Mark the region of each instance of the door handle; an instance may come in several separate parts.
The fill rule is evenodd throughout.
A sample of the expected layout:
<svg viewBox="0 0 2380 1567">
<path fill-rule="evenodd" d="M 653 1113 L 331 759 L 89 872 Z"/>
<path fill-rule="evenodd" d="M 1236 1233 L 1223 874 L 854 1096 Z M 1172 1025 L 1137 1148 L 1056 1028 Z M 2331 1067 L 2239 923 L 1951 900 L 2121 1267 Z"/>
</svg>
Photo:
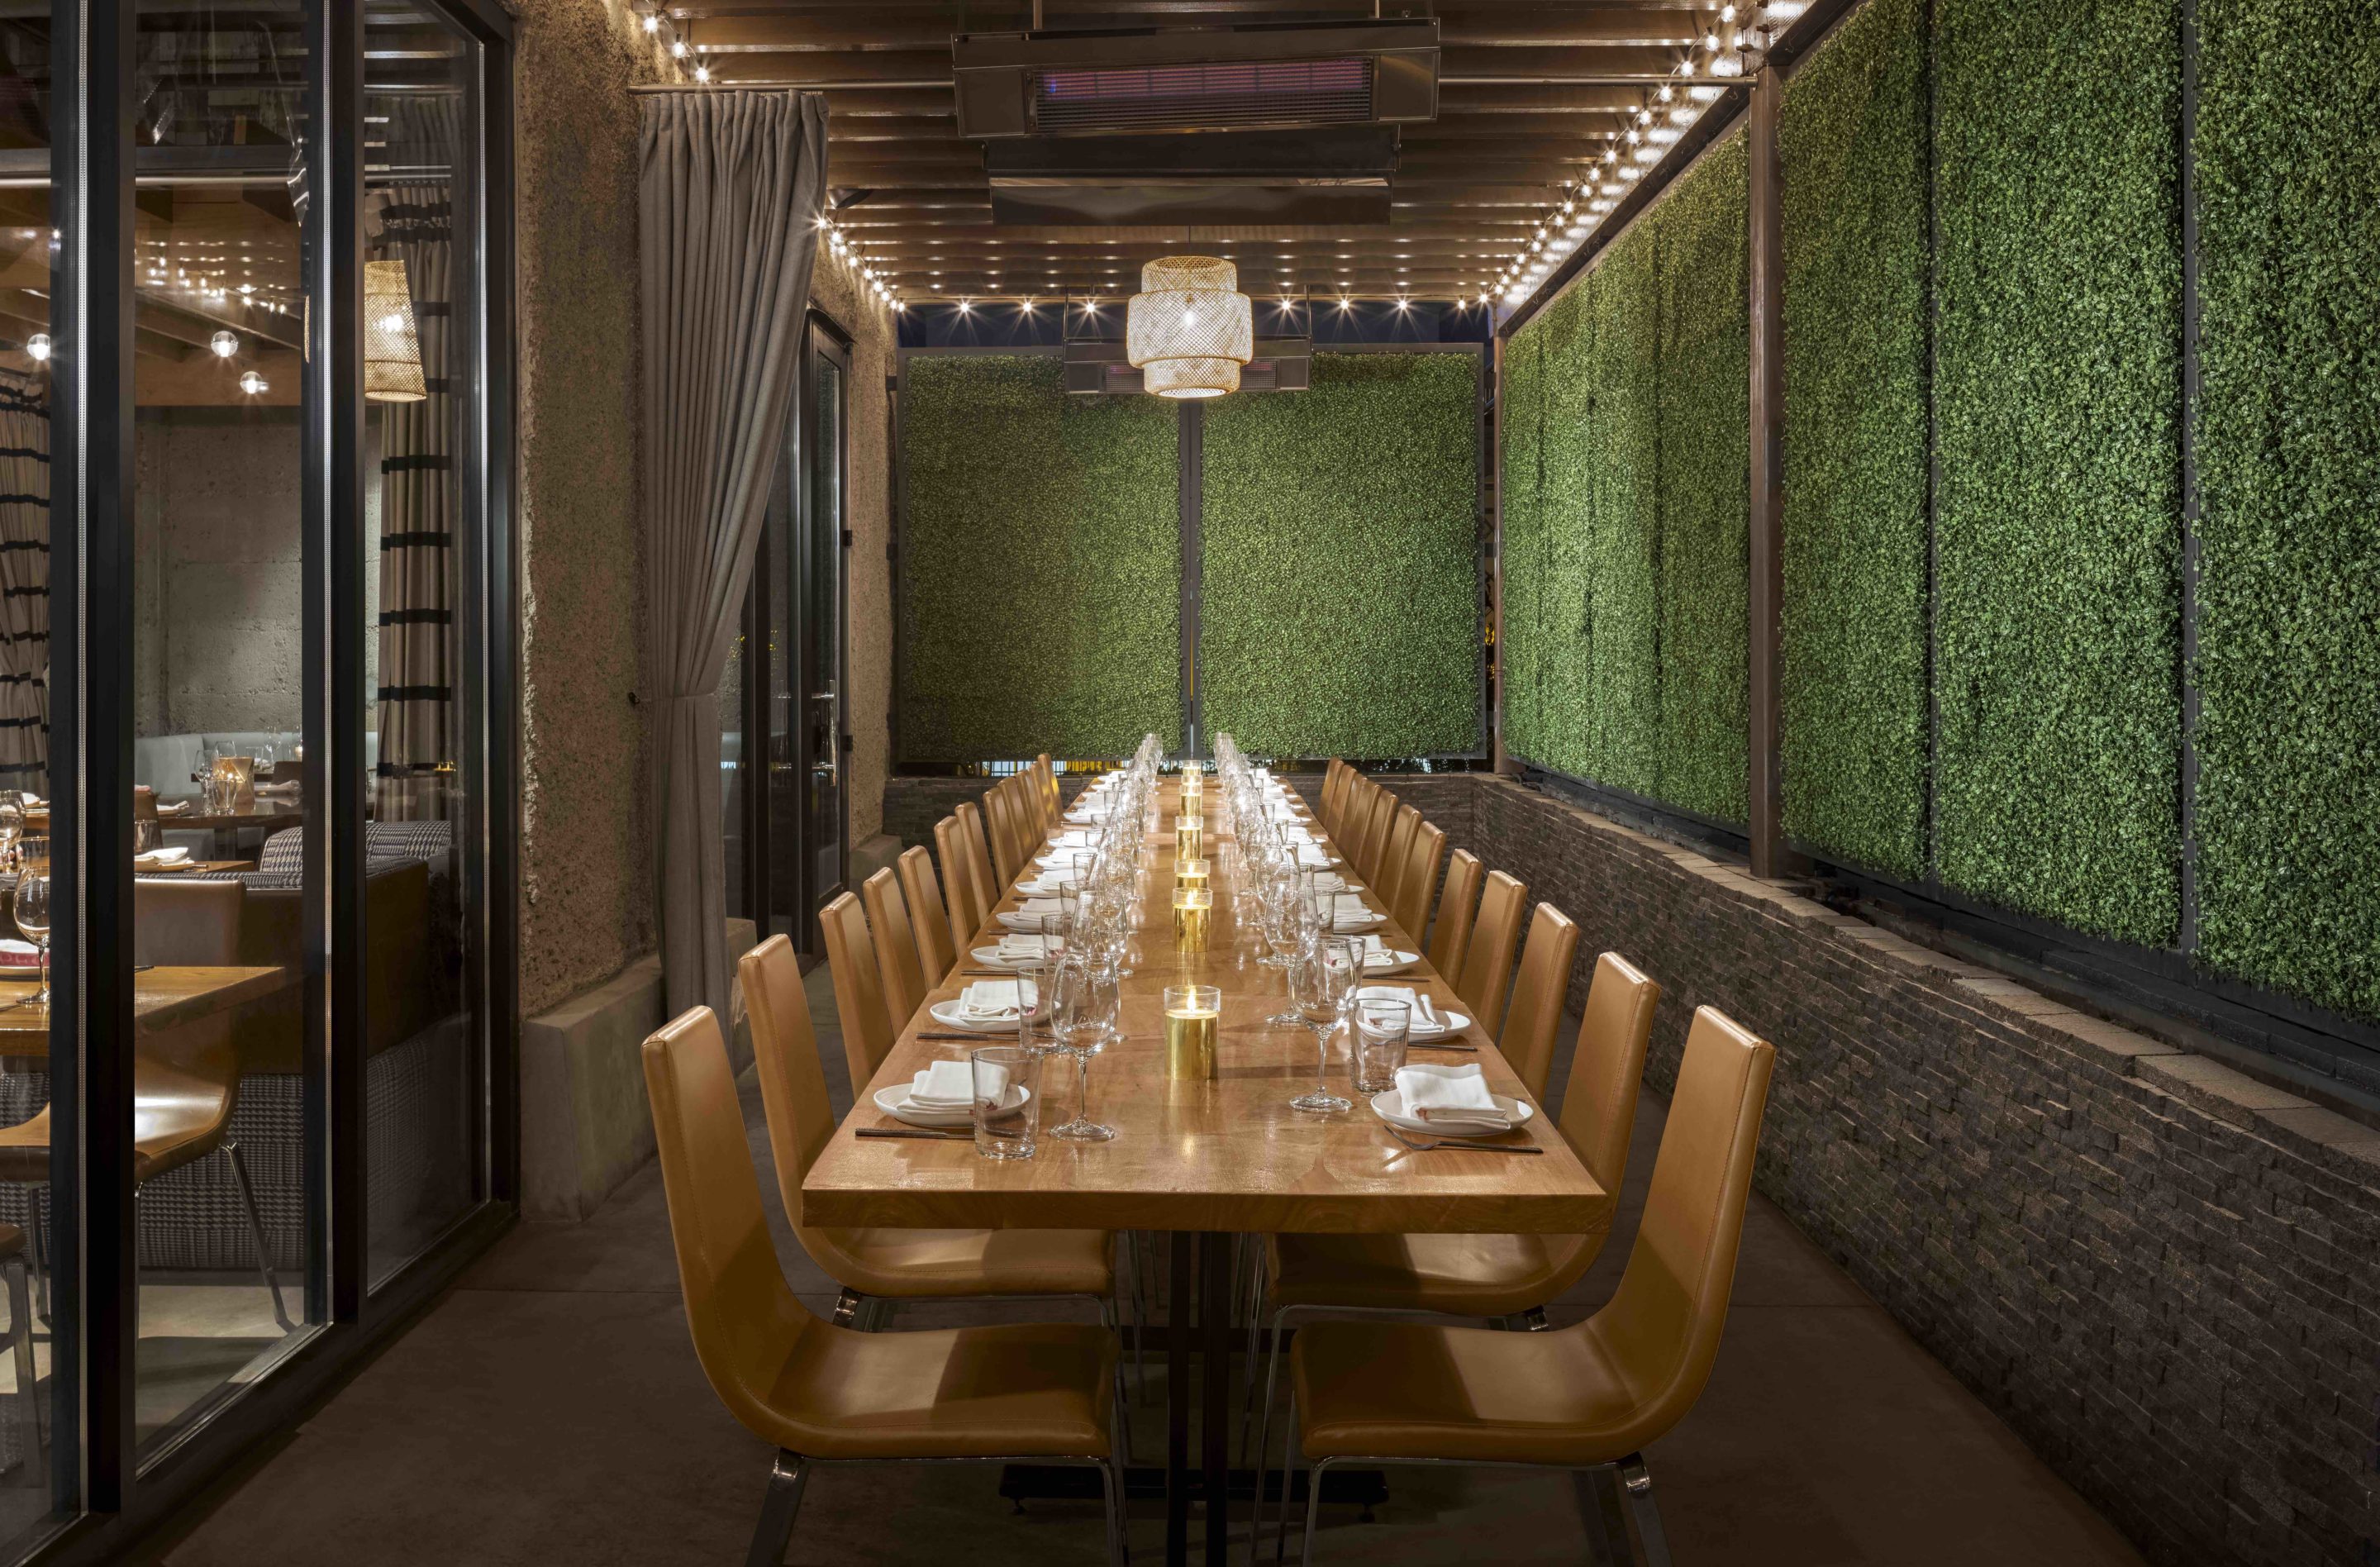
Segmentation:
<svg viewBox="0 0 2380 1567">
<path fill-rule="evenodd" d="M 820 755 L 814 756 L 813 775 L 832 784 L 839 780 L 841 749 L 839 728 L 839 704 L 837 692 L 832 689 L 809 695 L 814 711 L 822 721 L 823 735 L 814 735 Z"/>
</svg>

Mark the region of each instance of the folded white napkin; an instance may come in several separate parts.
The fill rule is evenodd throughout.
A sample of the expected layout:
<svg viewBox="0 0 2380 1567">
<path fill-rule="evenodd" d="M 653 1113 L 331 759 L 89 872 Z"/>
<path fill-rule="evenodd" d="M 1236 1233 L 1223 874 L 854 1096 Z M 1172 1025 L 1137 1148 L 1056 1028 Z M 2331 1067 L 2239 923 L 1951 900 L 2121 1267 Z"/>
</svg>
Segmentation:
<svg viewBox="0 0 2380 1567">
<path fill-rule="evenodd" d="M 1008 934 L 1001 936 L 995 950 L 997 958 L 1002 963 L 1040 962 L 1048 956 L 1048 941 L 1045 936 L 1038 934 Z"/>
<path fill-rule="evenodd" d="M 1014 980 L 978 980 L 969 984 L 961 994 L 960 1011 L 970 1022 L 1014 1021 L 1018 1017 L 1020 990 L 1026 1006 L 1031 1006 L 1038 998 L 1031 979 Z"/>
<path fill-rule="evenodd" d="M 1377 935 L 1367 933 L 1363 937 L 1364 948 L 1364 960 L 1367 968 L 1385 967 L 1392 965 L 1396 960 L 1395 950 L 1384 944 Z"/>
<path fill-rule="evenodd" d="M 1316 873 L 1312 883 L 1317 893 L 1334 893 L 1360 891 L 1359 886 L 1347 881 L 1341 873 L 1331 870 L 1325 870 Z"/>
<path fill-rule="evenodd" d="M 943 1060 L 934 1062 L 929 1068 L 915 1075 L 907 1101 L 912 1108 L 924 1111 L 965 1111 L 974 1101 L 976 1068 L 968 1060 Z M 1004 1096 L 1008 1075 L 1006 1069 L 987 1063 L 984 1072 L 986 1087 Z"/>
<path fill-rule="evenodd" d="M 1021 902 L 1016 909 L 1003 913 L 1001 918 L 1014 929 L 1038 930 L 1040 919 L 1061 916 L 1064 910 L 1056 897 L 1027 897 Z"/>
<path fill-rule="evenodd" d="M 1319 868 L 1328 867 L 1331 862 L 1326 851 L 1318 844 L 1309 842 L 1299 844 L 1296 848 L 1297 863 L 1301 866 L 1310 866 Z"/>
<path fill-rule="evenodd" d="M 1083 829 L 1070 829 L 1060 833 L 1056 841 L 1057 847 L 1063 849 L 1093 849 L 1097 844 L 1097 834 Z"/>
<path fill-rule="evenodd" d="M 1408 1038 L 1415 1039 L 1439 1037 L 1450 1031 L 1450 1025 L 1445 1014 L 1437 1010 L 1427 993 L 1411 987 L 1369 986 L 1361 992 L 1362 1000 L 1401 1002 L 1408 1006 Z"/>
<path fill-rule="evenodd" d="M 152 851 L 137 855 L 135 858 L 136 868 L 158 869 L 188 863 L 192 857 L 189 848 L 176 846 Z"/>
<path fill-rule="evenodd" d="M 1406 1111 L 1436 1128 L 1451 1132 L 1499 1132 L 1510 1130 L 1515 1123 L 1498 1104 L 1487 1085 L 1483 1069 L 1476 1063 L 1448 1065 L 1423 1063 L 1405 1066 L 1396 1073 L 1396 1084 Z"/>
<path fill-rule="evenodd" d="M 1268 803 L 1268 813 L 1271 820 L 1279 821 L 1289 821 L 1295 820 L 1298 814 L 1293 807 L 1284 800 L 1277 800 Z"/>
<path fill-rule="evenodd" d="M 186 801 L 161 802 L 156 808 L 157 813 L 160 817 L 180 816 L 191 808 L 191 802 Z"/>
<path fill-rule="evenodd" d="M 1384 917 L 1369 909 L 1357 895 L 1342 893 L 1334 895 L 1332 908 L 1333 929 L 1342 933 L 1364 929 L 1381 923 Z"/>
</svg>

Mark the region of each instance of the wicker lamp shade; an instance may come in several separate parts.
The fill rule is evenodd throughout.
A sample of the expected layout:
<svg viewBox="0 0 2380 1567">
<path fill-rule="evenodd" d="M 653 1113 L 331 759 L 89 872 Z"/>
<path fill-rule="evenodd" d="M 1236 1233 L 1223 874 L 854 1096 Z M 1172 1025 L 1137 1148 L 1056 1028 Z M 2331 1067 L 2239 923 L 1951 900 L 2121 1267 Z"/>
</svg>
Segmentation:
<svg viewBox="0 0 2380 1567">
<path fill-rule="evenodd" d="M 1250 299 L 1237 290 L 1236 267 L 1230 261 L 1216 258 L 1185 256 L 1153 260 L 1143 268 L 1142 290 L 1129 301 L 1126 328 L 1127 358 L 1143 372 L 1144 389 L 1160 395 L 1178 398 L 1217 396 L 1237 390 L 1241 367 L 1253 356 L 1253 318 Z"/>
<path fill-rule="evenodd" d="M 417 402 L 428 396 L 406 262 L 400 260 L 365 261 L 364 334 L 365 396 L 368 400 L 382 402 Z"/>
</svg>

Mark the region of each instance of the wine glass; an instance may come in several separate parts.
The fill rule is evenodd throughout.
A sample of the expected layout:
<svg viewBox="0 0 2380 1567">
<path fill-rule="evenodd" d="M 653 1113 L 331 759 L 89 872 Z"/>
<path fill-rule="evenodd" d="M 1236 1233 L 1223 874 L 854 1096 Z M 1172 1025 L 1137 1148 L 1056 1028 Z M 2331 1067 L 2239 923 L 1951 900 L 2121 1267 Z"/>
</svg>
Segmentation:
<svg viewBox="0 0 2380 1567">
<path fill-rule="evenodd" d="M 24 821 L 24 809 L 20 792 L 12 789 L 0 792 L 0 862 L 5 862 L 14 852 L 22 835 Z"/>
<path fill-rule="evenodd" d="M 1115 1127 L 1094 1122 L 1088 1115 L 1087 1072 L 1089 1058 L 1103 1049 L 1112 1035 L 1120 1007 L 1119 987 L 1113 967 L 1085 948 L 1069 950 L 1060 960 L 1051 975 L 1054 992 L 1050 1028 L 1061 1051 L 1073 1056 L 1077 1065 L 1078 1110 L 1074 1119 L 1048 1130 L 1048 1136 L 1063 1140 L 1105 1141 L 1115 1136 Z"/>
<path fill-rule="evenodd" d="M 1318 1072 L 1314 1089 L 1290 1102 L 1293 1109 L 1327 1114 L 1350 1110 L 1352 1101 L 1328 1091 L 1329 1040 L 1340 1025 L 1346 1002 L 1362 973 L 1362 946 L 1359 940 L 1322 935 L 1305 946 L 1292 966 L 1292 994 L 1302 1022 L 1314 1030 L 1318 1047 Z"/>
<path fill-rule="evenodd" d="M 46 860 L 37 866 L 30 862 L 18 877 L 13 902 L 13 918 L 21 934 L 38 945 L 41 974 L 40 989 L 34 1004 L 46 1005 L 50 1001 L 48 954 L 52 916 L 52 883 Z"/>
</svg>

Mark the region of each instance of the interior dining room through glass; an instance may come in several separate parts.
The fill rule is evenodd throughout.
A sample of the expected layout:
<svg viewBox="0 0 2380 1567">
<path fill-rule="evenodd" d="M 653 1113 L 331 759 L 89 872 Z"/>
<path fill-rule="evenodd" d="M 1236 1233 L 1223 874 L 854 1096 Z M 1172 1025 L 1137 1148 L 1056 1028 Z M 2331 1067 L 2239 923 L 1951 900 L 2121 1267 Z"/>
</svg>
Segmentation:
<svg viewBox="0 0 2380 1567">
<path fill-rule="evenodd" d="M 244 1405 L 285 1396 L 341 1356 L 490 1195 L 487 936 L 476 911 L 488 869 L 485 724 L 488 357 L 484 86 L 503 34 L 468 6 L 262 0 L 238 6 L 136 0 L 0 19 L 0 1543 L 12 1550 L 93 1514 L 139 1512 L 143 1487 L 239 1438 Z"/>
</svg>

